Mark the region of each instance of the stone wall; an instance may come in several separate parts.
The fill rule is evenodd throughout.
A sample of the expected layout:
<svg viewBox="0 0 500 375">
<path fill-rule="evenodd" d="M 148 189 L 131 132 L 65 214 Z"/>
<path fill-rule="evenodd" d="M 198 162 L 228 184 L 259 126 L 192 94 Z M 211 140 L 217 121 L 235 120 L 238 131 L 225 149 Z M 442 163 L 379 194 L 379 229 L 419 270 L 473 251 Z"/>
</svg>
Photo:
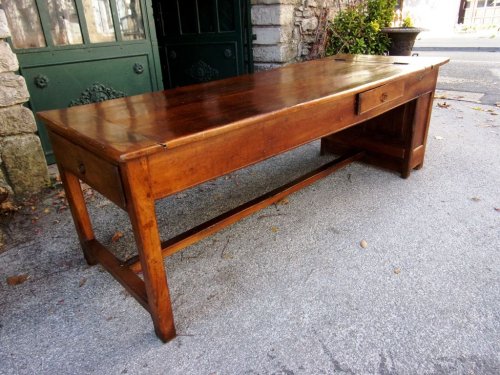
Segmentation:
<svg viewBox="0 0 500 375">
<path fill-rule="evenodd" d="M 37 129 L 32 111 L 22 105 L 29 100 L 29 95 L 24 78 L 15 73 L 19 68 L 17 59 L 5 39 L 10 35 L 2 8 L 0 10 L 0 186 L 17 195 L 36 193 L 49 184 L 47 167 L 39 138 L 35 133 Z"/>
<path fill-rule="evenodd" d="M 256 37 L 253 46 L 255 69 L 260 70 L 269 69 L 309 58 L 314 45 L 319 35 L 325 32 L 326 23 L 321 21 L 331 17 L 338 1 L 334 0 L 252 0 L 252 30 Z"/>
</svg>

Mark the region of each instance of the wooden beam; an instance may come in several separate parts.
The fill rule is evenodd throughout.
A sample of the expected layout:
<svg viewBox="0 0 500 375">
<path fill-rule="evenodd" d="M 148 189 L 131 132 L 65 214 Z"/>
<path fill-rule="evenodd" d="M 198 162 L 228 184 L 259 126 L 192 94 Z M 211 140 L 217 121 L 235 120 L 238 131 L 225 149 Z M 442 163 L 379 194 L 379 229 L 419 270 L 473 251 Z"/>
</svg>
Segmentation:
<svg viewBox="0 0 500 375">
<path fill-rule="evenodd" d="M 365 153 L 363 152 L 351 152 L 332 161 L 288 183 L 252 200 L 214 218 L 166 241 L 162 242 L 162 254 L 164 257 L 172 255 L 181 250 L 238 221 L 268 206 L 334 172 L 363 157 Z M 133 272 L 141 272 L 141 266 L 138 255 L 127 260 L 124 264 L 130 267 Z"/>
<path fill-rule="evenodd" d="M 149 311 L 149 306 L 144 281 L 127 267 L 117 258 L 103 245 L 98 240 L 90 240 L 85 243 L 86 249 L 91 253 L 92 257 L 100 263 L 116 280 L 122 284 L 125 288 L 145 309 Z"/>
</svg>

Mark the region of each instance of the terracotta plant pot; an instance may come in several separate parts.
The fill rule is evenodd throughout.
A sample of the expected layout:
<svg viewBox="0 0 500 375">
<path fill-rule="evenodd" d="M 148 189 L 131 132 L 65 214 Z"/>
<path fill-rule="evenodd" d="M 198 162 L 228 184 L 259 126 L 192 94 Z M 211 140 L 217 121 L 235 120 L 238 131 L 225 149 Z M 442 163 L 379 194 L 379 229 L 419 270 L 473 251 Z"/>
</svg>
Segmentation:
<svg viewBox="0 0 500 375">
<path fill-rule="evenodd" d="M 407 28 L 403 27 L 388 27 L 380 29 L 382 32 L 387 34 L 391 41 L 391 45 L 389 51 L 389 55 L 406 56 L 410 56 L 417 36 L 421 31 L 425 30 L 421 28 L 411 27 Z"/>
</svg>

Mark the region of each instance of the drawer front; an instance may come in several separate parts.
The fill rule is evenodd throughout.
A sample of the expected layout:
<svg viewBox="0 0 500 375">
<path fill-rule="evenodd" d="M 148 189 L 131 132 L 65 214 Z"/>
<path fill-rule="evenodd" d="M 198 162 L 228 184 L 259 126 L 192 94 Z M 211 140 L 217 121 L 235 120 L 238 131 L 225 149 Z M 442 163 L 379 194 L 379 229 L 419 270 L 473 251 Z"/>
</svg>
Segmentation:
<svg viewBox="0 0 500 375">
<path fill-rule="evenodd" d="M 390 102 L 394 100 L 402 97 L 404 93 L 404 81 L 397 81 L 381 86 L 375 88 L 358 94 L 357 99 L 357 114 L 359 115 L 363 114 L 384 104 Z"/>
<path fill-rule="evenodd" d="M 96 156 L 87 150 L 71 142 L 56 134 L 49 132 L 50 138 L 58 165 L 73 174 L 123 209 L 125 209 L 126 205 L 118 166 L 110 163 Z"/>
</svg>

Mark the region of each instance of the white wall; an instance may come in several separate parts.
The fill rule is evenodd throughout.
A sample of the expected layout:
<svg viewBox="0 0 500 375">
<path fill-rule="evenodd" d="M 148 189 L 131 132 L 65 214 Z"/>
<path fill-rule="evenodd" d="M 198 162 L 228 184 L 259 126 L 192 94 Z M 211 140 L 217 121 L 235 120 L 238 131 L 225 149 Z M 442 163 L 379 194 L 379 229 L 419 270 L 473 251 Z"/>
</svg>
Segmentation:
<svg viewBox="0 0 500 375">
<path fill-rule="evenodd" d="M 460 3 L 460 0 L 404 0 L 403 7 L 403 17 L 405 17 L 408 12 L 414 22 L 414 26 L 428 29 L 430 34 L 442 34 L 451 33 L 457 23 Z"/>
</svg>

